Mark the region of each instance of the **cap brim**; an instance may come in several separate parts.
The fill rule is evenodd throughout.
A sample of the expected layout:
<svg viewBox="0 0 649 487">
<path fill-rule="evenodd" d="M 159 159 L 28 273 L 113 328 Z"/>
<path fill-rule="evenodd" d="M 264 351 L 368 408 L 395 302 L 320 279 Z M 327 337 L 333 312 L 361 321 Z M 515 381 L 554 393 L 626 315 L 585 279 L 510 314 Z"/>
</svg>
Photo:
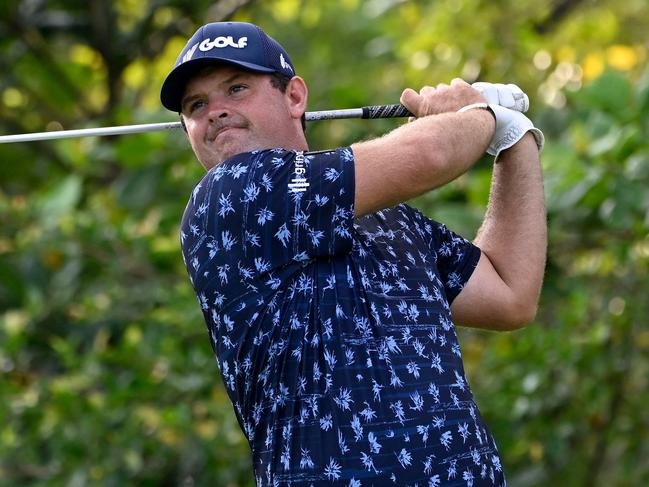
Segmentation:
<svg viewBox="0 0 649 487">
<path fill-rule="evenodd" d="M 175 112 L 181 112 L 181 103 L 187 82 L 200 70 L 206 66 L 218 64 L 227 64 L 237 66 L 253 72 L 271 73 L 276 71 L 274 69 L 254 64 L 241 61 L 234 61 L 226 58 L 212 57 L 206 57 L 190 60 L 174 68 L 164 81 L 161 90 L 160 98 L 163 106 L 168 109 Z"/>
</svg>

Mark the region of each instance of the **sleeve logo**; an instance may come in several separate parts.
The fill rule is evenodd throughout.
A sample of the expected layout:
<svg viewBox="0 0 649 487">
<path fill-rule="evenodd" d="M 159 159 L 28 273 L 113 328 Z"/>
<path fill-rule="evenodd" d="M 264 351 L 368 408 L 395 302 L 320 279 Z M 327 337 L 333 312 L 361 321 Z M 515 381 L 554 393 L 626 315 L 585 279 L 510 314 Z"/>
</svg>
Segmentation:
<svg viewBox="0 0 649 487">
<path fill-rule="evenodd" d="M 306 170 L 304 162 L 304 153 L 300 151 L 296 153 L 295 161 L 295 165 L 294 172 L 295 176 L 288 185 L 289 191 L 291 193 L 295 193 L 304 192 L 308 189 L 309 184 L 305 176 L 306 174 Z"/>
</svg>

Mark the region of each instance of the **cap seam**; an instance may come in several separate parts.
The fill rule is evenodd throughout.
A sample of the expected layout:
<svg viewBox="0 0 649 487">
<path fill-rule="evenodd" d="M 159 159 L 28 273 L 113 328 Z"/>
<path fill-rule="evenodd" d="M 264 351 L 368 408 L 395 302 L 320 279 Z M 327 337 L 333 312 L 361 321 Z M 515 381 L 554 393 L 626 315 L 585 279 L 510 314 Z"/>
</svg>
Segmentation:
<svg viewBox="0 0 649 487">
<path fill-rule="evenodd" d="M 263 49 L 265 58 L 269 61 L 268 64 L 272 64 L 272 62 L 268 48 L 268 39 L 265 39 L 263 34 L 262 31 L 259 26 L 255 25 L 256 30 Z M 273 69 L 275 69 L 274 66 Z"/>
</svg>

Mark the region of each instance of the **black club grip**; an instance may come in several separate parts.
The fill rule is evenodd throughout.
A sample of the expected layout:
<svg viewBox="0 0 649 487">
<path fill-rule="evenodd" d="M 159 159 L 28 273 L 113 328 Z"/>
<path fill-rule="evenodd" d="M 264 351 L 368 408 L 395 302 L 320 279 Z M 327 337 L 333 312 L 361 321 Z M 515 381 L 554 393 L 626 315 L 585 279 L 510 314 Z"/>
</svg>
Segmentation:
<svg viewBox="0 0 649 487">
<path fill-rule="evenodd" d="M 366 119 L 385 118 L 408 117 L 413 115 L 401 104 L 392 104 L 390 105 L 367 106 L 362 108 L 363 114 L 361 118 Z"/>
</svg>

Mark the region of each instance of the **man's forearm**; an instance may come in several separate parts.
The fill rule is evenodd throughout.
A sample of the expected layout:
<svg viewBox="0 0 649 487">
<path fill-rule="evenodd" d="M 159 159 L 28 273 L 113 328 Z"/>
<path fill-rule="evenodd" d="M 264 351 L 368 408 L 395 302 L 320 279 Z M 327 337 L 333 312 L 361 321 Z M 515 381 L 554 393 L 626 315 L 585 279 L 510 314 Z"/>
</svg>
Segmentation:
<svg viewBox="0 0 649 487">
<path fill-rule="evenodd" d="M 357 217 L 410 199 L 449 182 L 468 170 L 483 154 L 493 135 L 495 124 L 493 117 L 488 111 L 476 109 L 465 113 L 446 113 L 423 117 L 399 128 L 380 138 L 352 145 L 355 158 L 356 182 L 355 212 Z"/>
<path fill-rule="evenodd" d="M 547 228 L 542 173 L 537 145 L 532 135 L 528 133 L 515 145 L 500 155 L 499 162 L 495 165 L 489 202 L 485 218 L 476 238 L 475 242 L 487 256 L 502 279 L 511 290 L 522 310 L 524 316 L 534 316 L 542 284 L 545 264 L 547 243 Z"/>
<path fill-rule="evenodd" d="M 424 167 L 418 177 L 422 182 L 426 181 L 426 191 L 451 181 L 468 170 L 484 153 L 493 135 L 495 124 L 493 116 L 488 110 L 477 109 L 464 113 L 445 113 L 415 121 L 409 128 L 418 130 L 411 132 L 412 144 L 405 137 L 400 145 L 406 150 L 413 151 L 413 156 L 422 159 L 421 153 L 428 154 L 436 161 L 429 166 L 435 171 L 425 171 Z"/>
</svg>

